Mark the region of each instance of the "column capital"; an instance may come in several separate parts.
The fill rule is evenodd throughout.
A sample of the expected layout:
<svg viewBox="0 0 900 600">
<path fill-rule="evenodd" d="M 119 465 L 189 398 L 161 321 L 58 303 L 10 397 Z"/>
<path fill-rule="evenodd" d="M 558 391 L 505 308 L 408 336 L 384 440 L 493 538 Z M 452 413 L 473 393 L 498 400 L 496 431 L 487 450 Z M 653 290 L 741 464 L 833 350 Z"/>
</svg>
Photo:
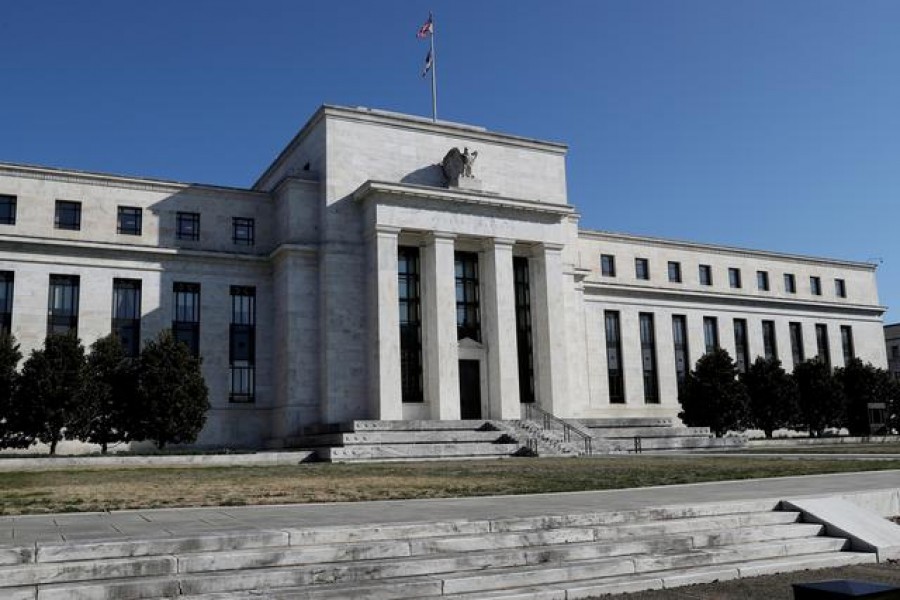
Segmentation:
<svg viewBox="0 0 900 600">
<path fill-rule="evenodd" d="M 511 249 L 514 245 L 516 241 L 510 238 L 486 238 L 483 243 L 485 249 L 488 250 L 495 248 Z"/>
<path fill-rule="evenodd" d="M 453 242 L 458 236 L 454 233 L 439 231 L 429 231 L 424 236 L 426 243 L 435 243 L 439 241 L 446 242 Z"/>
<path fill-rule="evenodd" d="M 561 253 L 565 246 L 562 244 L 547 242 L 534 244 L 532 251 L 534 256 L 538 256 L 550 253 Z"/>
<path fill-rule="evenodd" d="M 375 226 L 367 230 L 365 236 L 366 240 L 372 240 L 380 238 L 390 239 L 391 238 L 395 239 L 398 238 L 401 231 L 401 228 L 385 225 L 375 225 Z"/>
</svg>

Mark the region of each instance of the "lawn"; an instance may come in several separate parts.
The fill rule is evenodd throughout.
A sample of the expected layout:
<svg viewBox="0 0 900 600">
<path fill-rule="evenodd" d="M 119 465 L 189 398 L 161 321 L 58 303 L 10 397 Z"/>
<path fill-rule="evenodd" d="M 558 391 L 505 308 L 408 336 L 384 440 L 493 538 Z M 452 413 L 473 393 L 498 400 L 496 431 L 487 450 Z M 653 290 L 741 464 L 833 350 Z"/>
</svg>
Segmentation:
<svg viewBox="0 0 900 600">
<path fill-rule="evenodd" d="M 319 464 L 265 467 L 88 469 L 34 472 L 0 473 L 0 515 L 32 513 L 196 506 L 323 502 L 468 496 L 612 489 L 710 481 L 872 470 L 900 469 L 900 460 L 872 461 L 798 461 L 732 456 L 686 458 L 644 457 L 608 457 L 569 459 L 519 459 L 473 461 L 361 464 Z"/>
</svg>

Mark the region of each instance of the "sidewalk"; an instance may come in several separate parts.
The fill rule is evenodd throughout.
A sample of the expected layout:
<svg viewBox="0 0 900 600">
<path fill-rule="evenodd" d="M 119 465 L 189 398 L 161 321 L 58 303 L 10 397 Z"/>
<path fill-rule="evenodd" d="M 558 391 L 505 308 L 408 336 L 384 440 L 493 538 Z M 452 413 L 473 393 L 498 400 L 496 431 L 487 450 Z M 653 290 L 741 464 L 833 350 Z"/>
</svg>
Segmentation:
<svg viewBox="0 0 900 600">
<path fill-rule="evenodd" d="M 399 522 L 421 522 L 441 520 L 467 520 L 615 511 L 676 505 L 748 500 L 777 499 L 857 493 L 872 490 L 893 489 L 900 496 L 900 470 L 705 483 L 619 490 L 449 499 L 401 500 L 348 503 L 167 509 L 0 517 L 0 546 L 52 542 L 108 539 L 113 540 L 142 539 L 216 533 L 220 531 L 253 530 Z"/>
</svg>

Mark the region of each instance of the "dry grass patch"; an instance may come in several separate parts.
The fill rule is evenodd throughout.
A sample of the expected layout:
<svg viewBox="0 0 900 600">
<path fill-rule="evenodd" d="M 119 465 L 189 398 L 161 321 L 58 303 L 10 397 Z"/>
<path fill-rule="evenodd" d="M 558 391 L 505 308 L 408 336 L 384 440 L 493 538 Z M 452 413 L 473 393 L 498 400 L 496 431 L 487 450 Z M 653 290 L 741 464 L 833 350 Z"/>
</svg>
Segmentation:
<svg viewBox="0 0 900 600">
<path fill-rule="evenodd" d="M 900 461 L 798 461 L 733 456 L 721 457 L 646 457 L 606 457 L 574 459 L 517 459 L 473 461 L 362 464 L 319 464 L 271 467 L 90 469 L 15 473 L 0 473 L 0 514 L 9 514 L 196 506 L 299 503 L 516 494 L 612 489 L 724 480 L 870 470 L 900 469 Z"/>
</svg>

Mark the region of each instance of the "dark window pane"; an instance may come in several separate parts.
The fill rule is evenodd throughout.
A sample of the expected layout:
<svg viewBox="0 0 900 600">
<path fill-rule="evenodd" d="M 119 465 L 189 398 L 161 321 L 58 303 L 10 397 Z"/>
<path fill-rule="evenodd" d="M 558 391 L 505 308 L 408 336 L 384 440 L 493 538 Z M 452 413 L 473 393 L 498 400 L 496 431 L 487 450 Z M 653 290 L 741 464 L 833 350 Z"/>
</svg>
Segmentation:
<svg viewBox="0 0 900 600">
<path fill-rule="evenodd" d="M 624 378 L 621 359 L 621 342 L 619 313 L 615 311 L 606 311 L 604 316 L 605 326 L 609 391 L 609 403 L 625 403 L 624 384 Z"/>
<path fill-rule="evenodd" d="M 602 275 L 607 276 L 613 277 L 616 275 L 615 262 L 615 258 L 613 255 L 603 254 L 601 257 L 601 271 Z"/>
<path fill-rule="evenodd" d="M 455 256 L 456 270 L 457 333 L 458 339 L 468 338 L 481 342 L 478 267 L 478 257 L 477 253 L 456 252 Z"/>
<path fill-rule="evenodd" d="M 200 213 L 178 212 L 176 218 L 176 235 L 177 239 L 182 240 L 196 241 L 200 239 Z"/>
<path fill-rule="evenodd" d="M 56 229 L 75 230 L 80 230 L 81 218 L 81 203 L 58 200 L 56 202 L 55 221 L 54 221 Z"/>
<path fill-rule="evenodd" d="M 118 211 L 117 233 L 127 235 L 141 235 L 142 225 L 142 212 L 141 208 L 133 207 L 125 207 L 119 206 Z"/>
<path fill-rule="evenodd" d="M 245 245 L 252 246 L 255 242 L 255 223 L 253 218 L 233 218 L 233 243 L 237 245 Z"/>
<path fill-rule="evenodd" d="M 12 195 L 0 195 L 0 224 L 7 225 L 15 225 L 16 221 L 16 213 L 17 197 Z"/>
<path fill-rule="evenodd" d="M 113 311 L 112 330 L 118 336 L 126 354 L 131 357 L 139 356 L 140 345 L 141 293 L 141 281 L 128 279 L 113 279 Z"/>
<path fill-rule="evenodd" d="M 78 311 L 80 280 L 79 276 L 63 275 L 50 275 L 50 284 L 48 302 L 48 335 L 61 334 L 72 334 L 77 335 L 78 321 Z"/>
<path fill-rule="evenodd" d="M 530 304 L 530 279 L 528 258 L 516 256 L 513 260 L 515 297 L 516 325 L 520 402 L 525 403 L 531 403 L 535 401 L 533 340 L 532 334 Z"/>
</svg>

